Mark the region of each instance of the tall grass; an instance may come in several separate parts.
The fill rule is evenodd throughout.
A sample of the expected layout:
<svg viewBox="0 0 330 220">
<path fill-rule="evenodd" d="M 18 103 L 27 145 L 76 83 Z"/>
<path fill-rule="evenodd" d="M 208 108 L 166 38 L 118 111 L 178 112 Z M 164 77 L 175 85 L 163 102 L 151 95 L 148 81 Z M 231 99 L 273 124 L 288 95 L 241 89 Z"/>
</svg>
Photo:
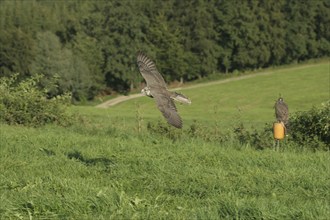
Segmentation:
<svg viewBox="0 0 330 220">
<path fill-rule="evenodd" d="M 24 128 L 1 125 L 1 164 L 0 168 L 1 204 L 0 212 L 1 218 L 28 218 L 47 219 L 51 218 L 124 219 L 130 218 L 145 219 L 209 219 L 238 218 L 242 219 L 267 218 L 325 219 L 329 213 L 330 162 L 328 152 L 297 152 L 286 150 L 278 153 L 271 150 L 257 151 L 234 142 L 226 143 L 206 142 L 198 138 L 183 138 L 174 140 L 158 134 L 137 133 L 133 131 L 124 132 L 110 125 L 105 127 L 73 127 L 65 129 L 52 126 L 41 128 Z"/>
<path fill-rule="evenodd" d="M 305 66 L 301 68 L 292 68 L 275 70 L 269 74 L 261 75 L 243 80 L 230 82 L 223 84 L 215 84 L 204 87 L 183 90 L 182 92 L 192 100 L 192 105 L 188 106 L 184 105 L 178 105 L 179 111 L 184 120 L 184 125 L 189 126 L 195 120 L 207 125 L 215 121 L 219 122 L 223 127 L 229 127 L 239 121 L 254 127 L 262 127 L 265 123 L 274 121 L 275 117 L 273 108 L 275 101 L 281 94 L 288 105 L 291 113 L 310 109 L 314 105 L 319 105 L 329 99 L 329 84 L 330 80 L 329 67 L 329 62 Z M 133 115 L 137 104 L 141 109 L 141 117 L 149 121 L 155 121 L 162 117 L 161 114 L 155 106 L 154 100 L 142 97 L 137 99 L 121 103 L 106 110 L 101 114 L 107 114 L 114 116 L 129 118 Z"/>
</svg>

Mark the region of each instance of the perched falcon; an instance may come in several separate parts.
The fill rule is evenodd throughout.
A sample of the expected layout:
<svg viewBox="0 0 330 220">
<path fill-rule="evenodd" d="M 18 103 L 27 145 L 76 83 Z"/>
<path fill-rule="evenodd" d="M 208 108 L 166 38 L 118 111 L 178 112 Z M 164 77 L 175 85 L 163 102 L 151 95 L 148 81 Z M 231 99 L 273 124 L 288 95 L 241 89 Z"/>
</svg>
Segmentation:
<svg viewBox="0 0 330 220">
<path fill-rule="evenodd" d="M 275 106 L 275 112 L 276 118 L 278 122 L 282 122 L 283 123 L 285 128 L 287 127 L 289 118 L 289 114 L 288 105 L 284 102 L 283 98 L 280 97 L 276 102 L 274 108 Z"/>
<path fill-rule="evenodd" d="M 182 120 L 178 113 L 175 105 L 173 100 L 183 103 L 187 104 L 191 104 L 191 101 L 186 97 L 180 93 L 168 91 L 166 84 L 162 76 L 158 71 L 153 61 L 149 58 L 142 52 L 138 52 L 137 59 L 137 63 L 141 74 L 146 81 L 147 85 L 144 89 L 142 89 L 141 93 L 151 98 L 155 98 L 158 109 L 161 111 L 167 122 L 177 128 L 182 128 Z"/>
</svg>

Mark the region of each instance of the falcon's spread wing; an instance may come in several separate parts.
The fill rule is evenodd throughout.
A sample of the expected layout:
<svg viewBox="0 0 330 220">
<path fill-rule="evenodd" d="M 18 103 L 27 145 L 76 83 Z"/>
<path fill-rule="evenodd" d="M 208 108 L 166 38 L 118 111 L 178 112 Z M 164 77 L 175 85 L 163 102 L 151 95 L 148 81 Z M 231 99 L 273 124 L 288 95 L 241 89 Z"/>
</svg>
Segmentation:
<svg viewBox="0 0 330 220">
<path fill-rule="evenodd" d="M 150 89 L 151 95 L 155 98 L 158 109 L 161 111 L 167 122 L 177 128 L 182 128 L 182 122 L 181 118 L 178 113 L 175 105 L 172 99 L 171 100 L 171 95 L 166 88 L 166 84 L 163 78 L 157 69 L 153 61 L 149 58 L 143 53 L 139 52 L 137 56 L 137 62 L 140 72 L 147 83 L 147 87 Z"/>
<path fill-rule="evenodd" d="M 143 53 L 142 52 L 138 52 L 137 59 L 137 63 L 141 74 L 146 81 L 148 87 L 155 86 L 165 87 L 166 89 L 166 84 L 163 78 L 159 72 L 158 71 L 154 62 Z"/>
<path fill-rule="evenodd" d="M 167 122 L 177 128 L 182 128 L 182 120 L 178 113 L 175 105 L 173 101 L 168 94 L 167 91 L 159 92 L 154 93 L 154 97 L 156 100 L 156 101 L 158 108 L 162 113 L 165 118 L 166 118 Z"/>
</svg>

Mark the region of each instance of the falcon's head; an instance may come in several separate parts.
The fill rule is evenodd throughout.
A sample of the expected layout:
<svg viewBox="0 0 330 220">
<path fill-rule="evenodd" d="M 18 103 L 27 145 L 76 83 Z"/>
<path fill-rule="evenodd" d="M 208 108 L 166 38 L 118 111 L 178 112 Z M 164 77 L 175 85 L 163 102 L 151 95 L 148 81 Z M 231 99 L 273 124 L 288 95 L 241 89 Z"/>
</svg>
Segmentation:
<svg viewBox="0 0 330 220">
<path fill-rule="evenodd" d="M 141 92 L 143 95 L 153 98 L 153 97 L 149 88 L 147 87 L 146 87 L 142 89 Z"/>
</svg>

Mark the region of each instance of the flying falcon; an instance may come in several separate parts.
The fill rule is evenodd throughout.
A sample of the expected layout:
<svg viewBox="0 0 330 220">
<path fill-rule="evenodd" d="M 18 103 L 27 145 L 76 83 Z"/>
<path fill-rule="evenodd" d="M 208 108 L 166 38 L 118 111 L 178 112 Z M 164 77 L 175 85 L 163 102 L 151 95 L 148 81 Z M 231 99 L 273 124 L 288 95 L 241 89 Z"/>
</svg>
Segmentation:
<svg viewBox="0 0 330 220">
<path fill-rule="evenodd" d="M 166 84 L 162 76 L 158 71 L 153 61 L 149 58 L 142 52 L 138 52 L 137 59 L 137 63 L 141 74 L 147 83 L 147 87 L 141 90 L 141 93 L 151 98 L 155 98 L 157 106 L 169 124 L 177 128 L 182 128 L 182 120 L 178 113 L 175 105 L 173 100 L 186 104 L 191 104 L 191 101 L 186 97 L 180 93 L 168 91 Z"/>
<path fill-rule="evenodd" d="M 289 113 L 288 106 L 284 101 L 282 97 L 280 97 L 276 102 L 274 108 L 275 106 L 275 113 L 277 121 L 283 123 L 286 131 L 286 129 L 288 124 L 289 117 Z"/>
</svg>

